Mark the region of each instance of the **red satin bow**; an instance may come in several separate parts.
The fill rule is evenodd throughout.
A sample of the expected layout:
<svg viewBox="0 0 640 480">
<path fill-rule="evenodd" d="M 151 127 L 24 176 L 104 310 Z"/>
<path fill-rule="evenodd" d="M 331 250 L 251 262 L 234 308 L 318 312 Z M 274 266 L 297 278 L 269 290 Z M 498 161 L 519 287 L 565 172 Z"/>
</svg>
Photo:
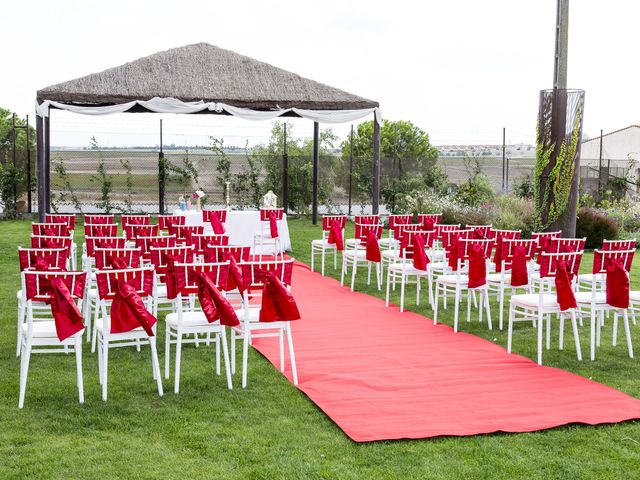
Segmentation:
<svg viewBox="0 0 640 480">
<path fill-rule="evenodd" d="M 118 281 L 115 290 L 115 296 L 112 302 L 110 313 L 111 321 L 111 333 L 123 333 L 131 331 L 141 326 L 149 336 L 155 336 L 152 327 L 158 321 L 147 309 L 142 299 L 134 287 L 123 281 Z"/>
<path fill-rule="evenodd" d="M 426 253 L 425 248 L 425 242 L 424 238 L 418 235 L 413 235 L 413 258 L 412 260 L 414 268 L 418 270 L 425 271 L 427 270 L 427 266 L 430 262 L 430 260 Z"/>
<path fill-rule="evenodd" d="M 476 245 L 472 245 L 469 254 L 468 288 L 476 288 L 486 284 L 486 260 L 482 246 Z"/>
<path fill-rule="evenodd" d="M 369 261 L 379 263 L 381 260 L 381 254 L 379 245 L 376 233 L 372 230 L 367 234 L 366 245 L 366 259 Z"/>
<path fill-rule="evenodd" d="M 56 333 L 60 341 L 62 341 L 76 334 L 84 329 L 83 318 L 66 284 L 59 278 L 54 278 L 50 280 L 51 292 L 51 308 L 54 319 L 56 329 Z"/>
<path fill-rule="evenodd" d="M 451 236 L 450 242 L 447 253 L 448 261 L 448 266 L 455 271 L 457 270 L 458 256 L 458 236 Z"/>
<path fill-rule="evenodd" d="M 106 263 L 113 268 L 117 270 L 121 270 L 129 268 L 128 267 L 128 266 L 124 259 L 116 257 L 109 255 L 107 255 L 106 259 Z"/>
<path fill-rule="evenodd" d="M 162 256 L 162 261 L 166 264 L 165 271 L 165 276 L 164 281 L 166 286 L 168 299 L 175 299 L 178 294 L 180 289 L 177 283 L 177 274 L 175 268 L 175 263 L 178 259 L 173 256 L 165 254 L 161 254 Z"/>
<path fill-rule="evenodd" d="M 223 258 L 225 261 L 229 261 L 229 274 L 225 290 L 229 291 L 233 290 L 237 288 L 241 294 L 245 289 L 241 270 L 237 264 L 236 260 L 233 255 L 229 252 L 223 252 Z"/>
<path fill-rule="evenodd" d="M 272 238 L 277 238 L 279 235 L 276 217 L 274 212 L 269 212 L 268 214 L 270 225 L 270 234 Z"/>
<path fill-rule="evenodd" d="M 570 276 L 567 270 L 565 261 L 559 259 L 556 271 L 555 282 L 557 301 L 560 306 L 560 310 L 563 311 L 577 307 L 576 299 L 571 284 Z"/>
<path fill-rule="evenodd" d="M 629 307 L 629 294 L 630 286 L 629 277 L 624 267 L 622 259 L 608 259 L 606 267 L 606 303 L 613 307 L 625 309 Z"/>
<path fill-rule="evenodd" d="M 334 220 L 331 223 L 328 238 L 328 244 L 335 244 L 338 251 L 344 251 L 344 246 L 342 234 L 342 230 L 338 221 Z"/>
<path fill-rule="evenodd" d="M 217 235 L 225 233 L 225 229 L 217 213 L 213 212 L 212 212 L 210 216 L 210 223 L 211 223 L 214 234 L 218 234 Z"/>
<path fill-rule="evenodd" d="M 498 273 L 502 271 L 502 262 L 503 256 L 502 252 L 503 246 L 503 237 L 498 237 L 496 240 L 496 248 L 494 256 L 493 261 L 496 267 L 496 272 L 499 272 Z"/>
<path fill-rule="evenodd" d="M 265 277 L 262 295 L 262 300 L 259 318 L 259 322 L 293 321 L 301 318 L 296 302 L 291 294 L 279 278 L 272 272 L 268 272 Z"/>
<path fill-rule="evenodd" d="M 240 323 L 234 309 L 228 301 L 220 292 L 216 287 L 210 277 L 204 273 L 198 272 L 194 272 L 198 280 L 198 296 L 202 310 L 209 323 L 219 320 L 222 325 L 233 327 L 238 326 Z"/>
<path fill-rule="evenodd" d="M 434 229 L 435 220 L 434 219 L 429 217 L 425 217 L 423 221 L 423 225 L 425 229 L 425 230 L 430 231 Z"/>
<path fill-rule="evenodd" d="M 511 267 L 511 287 L 516 287 L 526 285 L 529 283 L 528 275 L 526 253 L 524 246 L 516 246 L 514 250 Z"/>
</svg>

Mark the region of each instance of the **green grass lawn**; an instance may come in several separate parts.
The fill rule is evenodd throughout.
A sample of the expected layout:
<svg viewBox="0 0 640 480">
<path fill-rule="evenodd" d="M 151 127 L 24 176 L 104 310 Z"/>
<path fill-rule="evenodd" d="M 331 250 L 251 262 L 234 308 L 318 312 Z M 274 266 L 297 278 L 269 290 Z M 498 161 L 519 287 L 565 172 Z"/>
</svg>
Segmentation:
<svg viewBox="0 0 640 480">
<path fill-rule="evenodd" d="M 20 286 L 16 246 L 28 244 L 30 222 L 0 222 L 0 273 L 4 282 L 0 294 L 0 479 L 47 479 L 240 478 L 245 479 L 300 478 L 475 478 L 638 478 L 640 474 L 640 422 L 600 426 L 567 426 L 541 432 L 521 434 L 500 434 L 358 444 L 348 439 L 307 397 L 292 386 L 261 355 L 251 351 L 248 389 L 239 389 L 239 374 L 234 379 L 236 388 L 228 392 L 224 378 L 214 375 L 214 349 L 189 346 L 183 349 L 181 394 L 173 395 L 173 379 L 165 383 L 165 397 L 159 398 L 152 377 L 149 350 L 118 349 L 110 353 L 109 401 L 101 401 L 96 355 L 84 350 L 85 405 L 77 404 L 74 355 L 32 355 L 24 411 L 17 410 L 19 362 L 15 355 L 17 310 L 15 292 Z M 581 328 L 584 362 L 577 362 L 567 321 L 564 352 L 557 349 L 557 330 L 553 334 L 552 350 L 544 352 L 544 363 L 580 374 L 640 398 L 640 371 L 636 360 L 628 359 L 622 329 L 617 348 L 612 347 L 609 321 L 595 363 L 588 360 L 588 324 Z M 319 238 L 320 229 L 306 220 L 289 221 L 294 257 L 308 263 L 311 238 Z M 534 329 L 524 323 L 516 326 L 513 350 L 534 359 L 536 344 Z M 488 331 L 485 324 L 461 322 L 461 329 L 506 346 L 506 331 Z M 408 308 L 431 318 L 432 311 L 425 305 L 415 309 L 413 290 L 408 290 Z M 365 286 L 363 271 L 357 289 L 382 298 L 384 293 Z M 639 288 L 640 267 L 632 274 L 632 288 Z M 160 328 L 158 343 L 162 366 L 164 329 Z M 640 326 L 631 327 L 640 354 Z M 441 320 L 452 325 L 452 308 L 441 315 Z M 584 256 L 583 269 L 589 271 L 592 256 Z M 438 404 L 424 414 L 438 416 Z M 492 304 L 495 322 L 497 327 L 497 306 Z M 483 415 L 483 405 L 477 404 L 477 415 Z"/>
</svg>

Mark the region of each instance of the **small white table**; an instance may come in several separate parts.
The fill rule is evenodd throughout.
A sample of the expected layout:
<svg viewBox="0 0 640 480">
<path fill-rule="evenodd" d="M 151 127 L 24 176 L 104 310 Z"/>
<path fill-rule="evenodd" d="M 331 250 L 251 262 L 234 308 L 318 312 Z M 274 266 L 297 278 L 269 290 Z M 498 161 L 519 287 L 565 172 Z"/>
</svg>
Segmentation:
<svg viewBox="0 0 640 480">
<path fill-rule="evenodd" d="M 229 244 L 236 245 L 246 245 L 253 246 L 253 242 L 254 234 L 261 232 L 261 225 L 259 211 L 248 211 L 228 210 L 225 225 L 226 232 L 229 237 Z M 185 211 L 177 209 L 173 211 L 173 215 L 181 215 L 186 217 L 185 222 L 186 225 L 204 225 L 204 234 L 213 234 L 213 230 L 210 223 L 205 224 L 202 217 L 202 213 L 195 210 Z M 285 251 L 291 251 L 291 246 L 287 218 L 284 213 L 282 221 L 278 222 L 280 240 Z M 265 251 L 261 253 L 272 253 Z"/>
</svg>

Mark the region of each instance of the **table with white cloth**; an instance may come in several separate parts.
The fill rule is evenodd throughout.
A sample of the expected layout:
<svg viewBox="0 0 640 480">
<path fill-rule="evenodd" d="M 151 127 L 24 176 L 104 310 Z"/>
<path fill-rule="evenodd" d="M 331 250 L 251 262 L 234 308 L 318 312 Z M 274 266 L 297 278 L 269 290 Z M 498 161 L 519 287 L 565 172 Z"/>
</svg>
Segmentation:
<svg viewBox="0 0 640 480">
<path fill-rule="evenodd" d="M 254 233 L 261 233 L 260 211 L 251 211 L 229 210 L 224 224 L 226 233 L 229 237 L 229 245 L 244 245 L 253 246 Z M 204 223 L 202 212 L 193 210 L 185 211 L 176 208 L 172 214 L 186 216 L 185 225 L 204 225 L 204 234 L 213 234 L 213 230 L 210 223 Z M 283 218 L 278 223 L 280 241 L 284 250 L 291 251 L 291 244 L 286 214 L 283 214 Z M 262 254 L 272 253 L 272 247 L 269 245 L 265 245 L 262 252 L 253 252 Z M 269 229 L 267 225 L 264 233 L 268 233 Z"/>
</svg>

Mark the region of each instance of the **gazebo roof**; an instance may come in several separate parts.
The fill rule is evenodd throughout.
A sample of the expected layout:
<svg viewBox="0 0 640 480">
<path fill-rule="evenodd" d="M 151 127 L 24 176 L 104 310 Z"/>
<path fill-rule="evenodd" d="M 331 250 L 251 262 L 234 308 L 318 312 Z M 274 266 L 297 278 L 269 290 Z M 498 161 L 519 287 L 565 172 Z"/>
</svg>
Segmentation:
<svg viewBox="0 0 640 480">
<path fill-rule="evenodd" d="M 317 110 L 352 110 L 378 107 L 379 103 L 315 81 L 304 78 L 296 74 L 230 51 L 205 43 L 198 43 L 161 52 L 106 70 L 44 88 L 37 92 L 38 103 L 48 100 L 77 105 L 112 105 L 138 100 L 149 100 L 155 97 L 172 97 L 187 102 L 195 101 L 214 102 L 257 110 L 272 110 L 280 108 L 294 108 Z"/>
</svg>

